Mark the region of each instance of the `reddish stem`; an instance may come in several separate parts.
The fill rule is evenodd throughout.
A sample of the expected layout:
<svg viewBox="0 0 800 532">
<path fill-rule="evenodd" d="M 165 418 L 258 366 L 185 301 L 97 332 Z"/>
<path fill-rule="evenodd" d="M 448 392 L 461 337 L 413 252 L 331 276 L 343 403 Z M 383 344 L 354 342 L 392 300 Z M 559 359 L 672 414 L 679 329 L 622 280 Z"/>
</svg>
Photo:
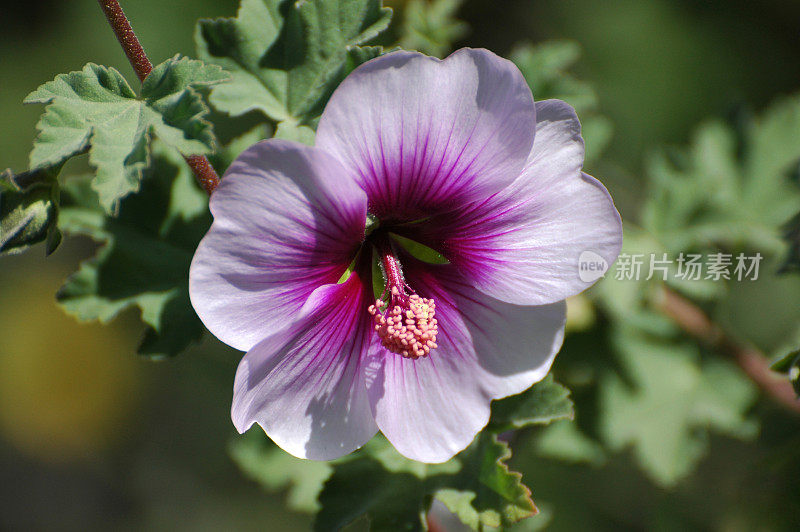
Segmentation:
<svg viewBox="0 0 800 532">
<path fill-rule="evenodd" d="M 730 337 L 701 310 L 690 301 L 673 291 L 665 288 L 660 304 L 661 310 L 675 321 L 685 332 L 709 346 L 731 357 L 748 376 L 772 399 L 794 413 L 800 414 L 800 404 L 789 381 L 772 371 L 768 359 L 755 348 L 738 342 Z"/>
<path fill-rule="evenodd" d="M 152 65 L 132 28 L 119 3 L 117 0 L 98 0 L 100 5 L 127 57 L 138 77 L 143 82 L 152 69 Z"/>
<path fill-rule="evenodd" d="M 117 0 L 97 0 L 137 76 L 143 82 L 153 67 Z M 206 157 L 197 155 L 184 157 L 195 175 L 199 183 L 209 195 L 215 190 L 219 183 L 219 177 Z"/>
<path fill-rule="evenodd" d="M 218 175 L 211 165 L 209 160 L 204 156 L 198 155 L 184 156 L 186 161 L 192 170 L 198 182 L 209 196 L 216 189 L 219 184 L 219 179 Z"/>
</svg>

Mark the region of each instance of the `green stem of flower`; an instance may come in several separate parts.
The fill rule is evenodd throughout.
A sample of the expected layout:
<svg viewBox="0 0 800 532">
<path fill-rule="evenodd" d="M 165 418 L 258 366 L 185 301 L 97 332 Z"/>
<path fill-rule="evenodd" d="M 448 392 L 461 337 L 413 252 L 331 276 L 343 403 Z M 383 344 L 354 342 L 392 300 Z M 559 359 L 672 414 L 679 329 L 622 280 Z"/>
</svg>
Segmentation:
<svg viewBox="0 0 800 532">
<path fill-rule="evenodd" d="M 142 46 L 117 0 L 97 0 L 137 76 L 143 82 L 152 69 L 152 64 L 149 60 Z M 206 157 L 197 155 L 183 156 L 202 187 L 209 195 L 215 190 L 219 183 L 218 175 Z"/>
</svg>

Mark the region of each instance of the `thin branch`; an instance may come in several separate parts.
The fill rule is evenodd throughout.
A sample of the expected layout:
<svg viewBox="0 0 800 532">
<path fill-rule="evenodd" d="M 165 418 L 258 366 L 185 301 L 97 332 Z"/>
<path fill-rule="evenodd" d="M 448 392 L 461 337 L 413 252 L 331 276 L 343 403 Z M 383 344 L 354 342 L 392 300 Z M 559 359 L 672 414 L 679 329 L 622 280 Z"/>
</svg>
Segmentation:
<svg viewBox="0 0 800 532">
<path fill-rule="evenodd" d="M 145 52 L 133 30 L 118 1 L 116 0 L 99 0 L 99 4 L 111 26 L 127 57 L 139 79 L 143 82 L 147 76 L 152 70 L 152 64 L 147 57 Z"/>
<path fill-rule="evenodd" d="M 117 0 L 97 0 L 137 76 L 143 82 L 153 67 Z M 206 157 L 197 155 L 183 156 L 195 175 L 198 182 L 209 195 L 215 190 L 219 183 L 218 175 Z"/>
<path fill-rule="evenodd" d="M 742 343 L 729 336 L 718 326 L 699 308 L 689 300 L 669 289 L 664 289 L 660 303 L 660 309 L 680 326 L 685 332 L 710 347 L 732 358 L 747 375 L 771 398 L 793 412 L 800 414 L 800 403 L 789 381 L 772 371 L 768 359 L 756 348 Z"/>
<path fill-rule="evenodd" d="M 219 179 L 218 175 L 206 157 L 201 155 L 193 155 L 191 156 L 185 156 L 184 158 L 195 175 L 197 180 L 203 189 L 210 195 L 216 189 L 219 184 Z"/>
</svg>

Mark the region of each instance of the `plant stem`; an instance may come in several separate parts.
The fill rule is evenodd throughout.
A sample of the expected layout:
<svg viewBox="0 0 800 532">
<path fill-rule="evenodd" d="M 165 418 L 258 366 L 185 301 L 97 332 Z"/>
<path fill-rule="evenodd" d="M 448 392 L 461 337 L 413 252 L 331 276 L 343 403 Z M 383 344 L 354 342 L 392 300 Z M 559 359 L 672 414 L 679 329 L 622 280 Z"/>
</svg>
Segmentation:
<svg viewBox="0 0 800 532">
<path fill-rule="evenodd" d="M 153 67 L 117 0 L 97 0 L 137 76 L 143 82 Z M 219 177 L 207 158 L 199 155 L 192 155 L 183 157 L 194 173 L 198 182 L 209 195 L 215 190 L 219 183 Z"/>
<path fill-rule="evenodd" d="M 768 359 L 756 348 L 742 343 L 729 336 L 692 302 L 673 291 L 665 288 L 660 303 L 660 309 L 673 320 L 688 334 L 710 347 L 732 358 L 747 375 L 753 381 L 771 398 L 793 412 L 800 414 L 800 403 L 789 381 L 772 371 Z"/>
</svg>

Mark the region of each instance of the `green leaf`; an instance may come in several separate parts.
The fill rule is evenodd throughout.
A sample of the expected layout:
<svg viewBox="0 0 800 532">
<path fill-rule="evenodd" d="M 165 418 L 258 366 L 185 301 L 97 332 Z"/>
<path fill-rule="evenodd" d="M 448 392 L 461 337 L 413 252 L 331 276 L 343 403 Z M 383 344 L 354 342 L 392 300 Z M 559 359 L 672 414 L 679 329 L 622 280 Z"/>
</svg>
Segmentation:
<svg viewBox="0 0 800 532">
<path fill-rule="evenodd" d="M 319 497 L 321 508 L 315 519 L 314 528 L 315 532 L 337 531 L 364 515 L 368 516 L 370 523 L 370 530 L 374 532 L 387 531 L 417 531 L 424 530 L 424 515 L 430 503 L 430 495 L 424 492 L 424 480 L 410 473 L 389 471 L 377 460 L 368 456 L 364 456 L 334 465 L 333 473 L 325 485 Z"/>
<path fill-rule="evenodd" d="M 800 95 L 775 102 L 763 117 L 746 124 L 738 134 L 728 125 L 718 122 L 707 122 L 697 130 L 688 149 L 657 153 L 648 163 L 649 190 L 643 207 L 642 226 L 657 237 L 669 252 L 675 253 L 693 250 L 746 249 L 772 255 L 784 255 L 787 244 L 782 239 L 786 222 L 796 214 L 800 198 L 800 187 L 792 175 L 800 160 Z"/>
<path fill-rule="evenodd" d="M 231 140 L 224 146 L 214 154 L 209 157 L 214 167 L 218 169 L 221 175 L 228 167 L 244 150 L 261 141 L 271 137 L 272 133 L 266 124 L 259 124 Z"/>
<path fill-rule="evenodd" d="M 595 110 L 597 103 L 597 95 L 590 85 L 573 77 L 568 71 L 580 57 L 581 53 L 580 45 L 574 41 L 556 40 L 534 45 L 527 43 L 517 45 L 510 54 L 510 58 L 519 68 L 530 86 L 536 100 L 540 100 L 554 98 L 563 100 L 573 106 L 580 115 L 585 111 Z"/>
<path fill-rule="evenodd" d="M 790 222 L 786 224 L 784 231 L 784 239 L 789 245 L 789 251 L 781 268 L 781 272 L 796 272 L 800 271 L 800 212 Z"/>
<path fill-rule="evenodd" d="M 536 442 L 536 447 L 539 454 L 546 457 L 576 463 L 586 463 L 594 465 L 602 465 L 607 458 L 601 445 L 581 432 L 574 422 L 565 420 L 555 422 L 543 429 Z"/>
<path fill-rule="evenodd" d="M 496 432 L 502 432 L 521 428 L 537 424 L 548 424 L 553 421 L 561 419 L 572 419 L 574 415 L 572 402 L 569 398 L 569 390 L 553 380 L 549 374 L 546 378 L 522 393 L 492 402 L 492 414 L 487 429 Z"/>
<path fill-rule="evenodd" d="M 282 0 L 242 0 L 237 17 L 200 21 L 194 36 L 200 58 L 221 66 L 232 73 L 232 82 L 213 88 L 209 100 L 216 108 L 235 117 L 256 109 L 278 123 L 288 122 L 282 131 L 310 125 L 321 112 L 332 91 L 352 68 L 381 52 L 379 48 L 360 48 L 389 25 L 391 9 L 382 8 L 380 0 L 308 0 L 301 2 L 286 2 Z"/>
<path fill-rule="evenodd" d="M 435 56 L 442 57 L 452 50 L 453 43 L 464 37 L 469 31 L 469 26 L 455 16 L 463 4 L 463 0 L 409 0 L 404 8 L 401 29 L 400 47 L 407 49 L 417 50 L 426 54 Z"/>
<path fill-rule="evenodd" d="M 297 124 L 289 121 L 284 121 L 279 123 L 274 136 L 276 138 L 294 141 L 311 146 L 314 146 L 315 132 L 311 127 Z"/>
<path fill-rule="evenodd" d="M 697 347 L 687 343 L 678 343 L 645 335 L 635 330 L 626 328 L 617 332 L 615 339 L 618 354 L 632 386 L 627 385 L 617 374 L 608 373 L 601 381 L 601 408 L 600 431 L 611 450 L 620 450 L 631 445 L 643 470 L 656 482 L 665 486 L 673 485 L 691 472 L 707 450 L 709 430 L 739 438 L 753 438 L 758 431 L 757 423 L 743 416 L 757 398 L 757 390 L 737 369 L 727 362 L 713 360 L 700 364 Z"/>
<path fill-rule="evenodd" d="M 104 244 L 94 257 L 82 263 L 78 271 L 67 279 L 56 296 L 65 311 L 79 319 L 109 321 L 124 309 L 137 306 L 147 327 L 139 352 L 156 356 L 175 355 L 201 336 L 204 328 L 191 307 L 188 292 L 188 270 L 195 248 L 210 224 L 206 196 L 197 186 L 187 165 L 177 153 L 161 144 L 154 144 L 153 163 L 145 172 L 141 192 L 122 201 L 118 217 L 110 217 L 105 214 L 96 195 L 89 186 L 89 179 L 74 179 L 65 183 L 59 225 L 66 234 L 88 236 Z"/>
<path fill-rule="evenodd" d="M 421 261 L 431 264 L 448 264 L 449 262 L 445 257 L 433 249 L 425 245 L 394 233 L 390 233 L 391 237 L 402 246 L 402 248 L 414 257 Z"/>
<path fill-rule="evenodd" d="M 43 167 L 15 175 L 9 170 L 0 173 L 0 254 L 7 253 L 12 254 L 24 251 L 36 243 L 46 241 L 46 255 L 52 253 L 60 242 L 61 236 L 56 224 L 58 213 L 58 199 L 59 191 L 57 177 L 60 167 Z"/>
<path fill-rule="evenodd" d="M 299 459 L 285 452 L 271 442 L 260 428 L 254 428 L 242 437 L 233 441 L 229 447 L 230 455 L 244 474 L 270 491 L 287 490 L 287 505 L 293 510 L 314 514 L 320 507 L 317 501 L 318 495 L 332 471 L 332 467 L 326 462 Z"/>
<path fill-rule="evenodd" d="M 480 434 L 472 446 L 459 455 L 463 464 L 461 472 L 436 491 L 436 497 L 465 524 L 475 530 L 482 530 L 484 526 L 497 527 L 506 527 L 538 512 L 532 500 L 530 491 L 522 482 L 522 475 L 509 470 L 505 461 L 511 457 L 511 452 L 507 444 L 485 434 Z"/>
<path fill-rule="evenodd" d="M 139 189 L 142 173 L 149 163 L 149 141 L 153 134 L 187 155 L 208 153 L 216 147 L 211 124 L 204 119 L 207 109 L 195 87 L 214 85 L 227 79 L 227 74 L 216 66 L 176 56 L 155 67 L 142 86 L 141 97 L 137 96 L 119 72 L 115 69 L 89 63 L 82 70 L 59 75 L 52 81 L 44 84 L 26 97 L 25 102 L 48 104 L 37 126 L 39 133 L 30 156 L 31 168 L 58 165 L 74 155 L 89 150 L 89 163 L 96 167 L 96 176 L 92 184 L 106 212 L 116 212 L 120 199 Z"/>
<path fill-rule="evenodd" d="M 796 394 L 800 395 L 800 349 L 798 349 L 788 353 L 773 364 L 771 369 L 786 374 L 792 384 Z"/>
<path fill-rule="evenodd" d="M 515 46 L 509 57 L 518 66 L 529 85 L 537 101 L 554 98 L 564 100 L 575 108 L 581 120 L 583 137 L 586 145 L 585 159 L 591 163 L 598 158 L 609 144 L 613 133 L 613 125 L 608 119 L 597 114 L 598 98 L 593 88 L 587 83 L 577 79 L 567 71 L 577 62 L 581 54 L 580 45 L 574 41 L 554 40 L 535 45 L 525 43 Z"/>
<path fill-rule="evenodd" d="M 369 517 L 371 530 L 424 530 L 425 516 L 433 497 L 438 498 L 466 524 L 476 530 L 486 526 L 505 526 L 536 513 L 529 491 L 521 482 L 521 474 L 509 470 L 505 463 L 510 456 L 509 446 L 488 434 L 480 434 L 468 448 L 444 464 L 425 464 L 409 460 L 401 456 L 381 437 L 375 438 L 360 451 L 334 464 L 333 473 L 325 485 L 319 499 L 322 508 L 316 518 L 315 527 L 317 531 L 338 530 L 364 515 Z"/>
</svg>

